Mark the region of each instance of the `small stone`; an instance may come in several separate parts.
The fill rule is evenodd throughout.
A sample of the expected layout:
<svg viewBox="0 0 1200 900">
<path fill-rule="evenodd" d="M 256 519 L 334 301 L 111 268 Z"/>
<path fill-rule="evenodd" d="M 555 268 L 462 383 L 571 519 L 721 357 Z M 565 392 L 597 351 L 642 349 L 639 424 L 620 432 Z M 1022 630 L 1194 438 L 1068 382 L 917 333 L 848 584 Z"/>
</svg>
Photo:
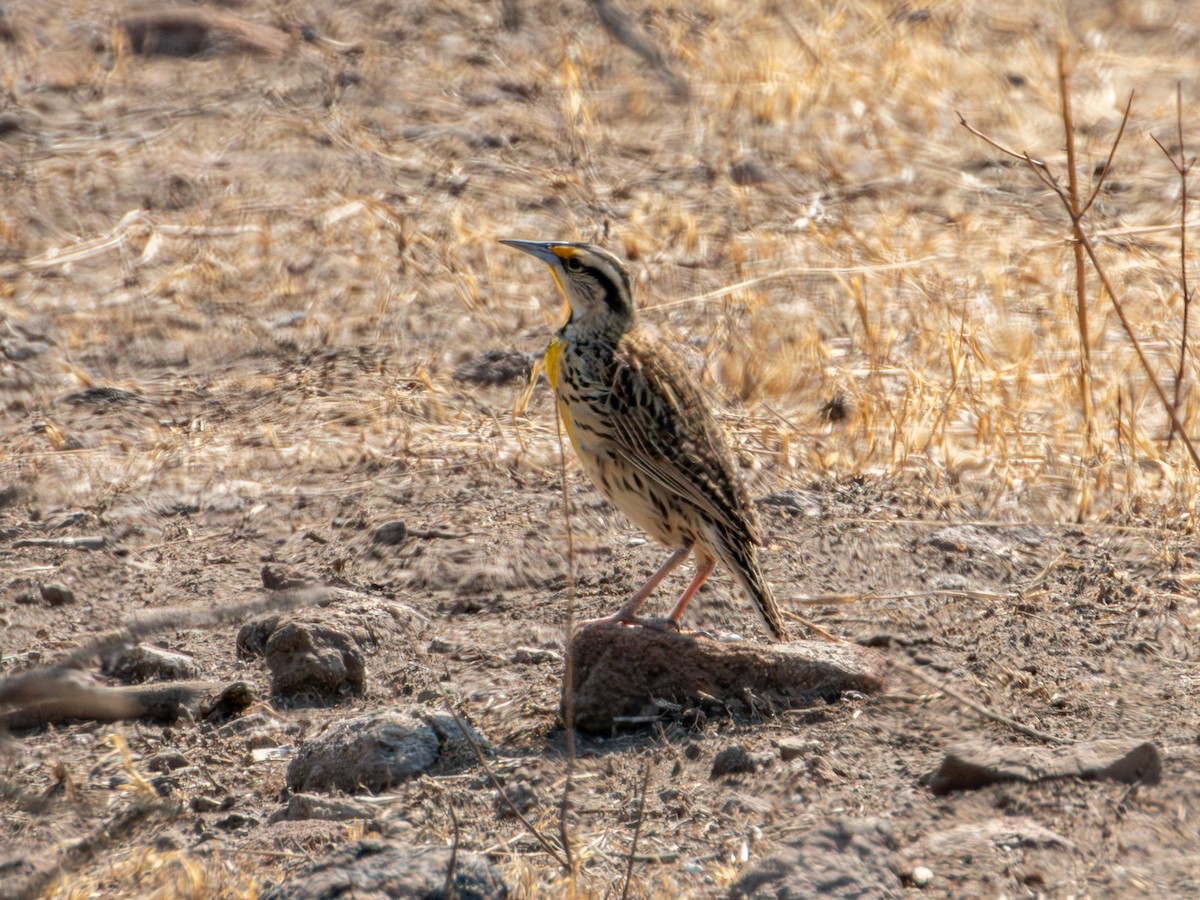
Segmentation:
<svg viewBox="0 0 1200 900">
<path fill-rule="evenodd" d="M 561 662 L 562 658 L 558 652 L 550 649 L 527 647 L 519 647 L 514 652 L 510 661 L 514 664 L 523 665 Z"/>
<path fill-rule="evenodd" d="M 809 740 L 797 738 L 785 738 L 778 741 L 778 746 L 781 760 L 787 762 L 818 751 L 822 748 L 822 742 L 815 740 Z"/>
<path fill-rule="evenodd" d="M 40 586 L 41 597 L 50 607 L 57 607 L 76 603 L 76 599 L 72 590 L 59 583 L 47 583 Z"/>
<path fill-rule="evenodd" d="M 527 379 L 532 370 L 536 357 L 530 354 L 511 350 L 491 349 L 459 365 L 452 374 L 453 380 L 479 385 L 494 386 L 501 385 L 522 379 Z"/>
<path fill-rule="evenodd" d="M 710 780 L 729 775 L 754 773 L 758 767 L 757 763 L 747 748 L 741 745 L 731 745 L 720 752 L 714 759 L 710 775 Z"/>
<path fill-rule="evenodd" d="M 932 882 L 934 877 L 932 870 L 925 866 L 917 866 L 912 871 L 910 875 L 910 880 L 915 887 L 924 888 Z"/>
<path fill-rule="evenodd" d="M 407 536 L 407 529 L 405 523 L 399 520 L 394 520 L 379 526 L 373 531 L 371 538 L 373 543 L 388 546 L 395 546 L 401 544 Z"/>
<path fill-rule="evenodd" d="M 127 684 L 138 684 L 157 681 L 179 681 L 199 678 L 202 670 L 192 657 L 150 645 L 140 644 L 130 647 L 124 647 L 102 660 L 102 672 Z"/>
</svg>

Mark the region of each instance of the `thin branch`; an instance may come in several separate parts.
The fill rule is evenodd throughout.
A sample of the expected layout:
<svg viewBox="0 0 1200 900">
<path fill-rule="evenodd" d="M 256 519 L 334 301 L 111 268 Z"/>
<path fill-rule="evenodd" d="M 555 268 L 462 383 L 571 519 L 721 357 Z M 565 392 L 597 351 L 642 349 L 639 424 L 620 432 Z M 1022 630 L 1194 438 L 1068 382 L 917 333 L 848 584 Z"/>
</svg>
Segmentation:
<svg viewBox="0 0 1200 900">
<path fill-rule="evenodd" d="M 590 0 L 592 5 L 605 29 L 619 42 L 633 51 L 647 64 L 651 67 L 671 91 L 674 99 L 680 102 L 686 101 L 689 96 L 689 88 L 686 80 L 675 72 L 667 60 L 666 56 L 644 35 L 638 30 L 628 13 L 609 0 Z"/>
<path fill-rule="evenodd" d="M 1123 136 L 1130 115 L 1134 94 L 1131 90 L 1120 124 L 1118 132 L 1114 140 L 1104 166 L 1094 185 L 1092 192 L 1084 206 L 1081 215 L 1086 214 L 1095 201 L 1111 169 L 1116 150 Z"/>
<path fill-rule="evenodd" d="M 916 667 L 891 659 L 889 664 L 919 679 L 988 720 L 1001 724 L 1020 733 L 1044 742 L 1062 745 L 1071 744 L 1070 740 L 1053 735 L 1025 725 L 1001 714 L 953 689 Z"/>
<path fill-rule="evenodd" d="M 570 870 L 570 862 L 528 819 L 515 805 L 497 778 L 482 749 L 466 723 L 459 714 L 449 703 L 443 695 L 447 710 L 453 718 L 461 733 L 472 749 L 491 784 L 497 791 L 501 800 L 512 814 L 535 839 L 544 850 L 566 869 Z"/>
<path fill-rule="evenodd" d="M 1178 431 L 1196 471 L 1200 472 L 1200 457 L 1192 441 L 1183 428 L 1174 407 L 1154 372 L 1114 287 L 1098 259 L 1094 246 L 1083 228 L 1082 223 L 1072 217 L 1072 226 L 1075 239 L 1081 244 L 1098 275 L 1122 326 L 1133 347 L 1141 365 L 1170 420 L 1172 429 Z M 1054 192 L 1068 213 L 1072 215 L 1070 200 L 1061 187 L 1048 173 L 1048 168 L 1045 163 L 1006 147 L 968 124 L 960 114 L 959 121 L 968 131 L 1006 155 L 1026 161 L 1036 176 Z"/>
<path fill-rule="evenodd" d="M 1081 350 L 1079 372 L 1079 389 L 1090 453 L 1095 453 L 1095 443 L 1098 439 L 1093 398 L 1086 276 L 1087 271 L 1082 247 L 1076 242 L 1072 248 L 1074 260 L 1077 325 Z M 1058 73 L 1061 103 L 1061 115 L 1066 145 L 1068 189 L 1067 196 L 1069 212 L 1073 222 L 1078 224 L 1087 210 L 1080 203 L 1075 141 L 1075 130 L 1071 102 L 1065 45 L 1060 41 L 1058 45 Z M 1120 139 L 1119 134 L 1110 153 L 1110 159 Z M 1122 123 L 1121 134 L 1125 130 Z"/>
<path fill-rule="evenodd" d="M 1186 371 L 1186 358 L 1188 342 L 1189 316 L 1192 294 L 1189 287 L 1187 269 L 1187 243 L 1188 175 L 1195 159 L 1187 160 L 1183 133 L 1181 85 L 1177 83 L 1177 129 L 1179 148 L 1179 160 L 1175 159 L 1163 144 L 1151 133 L 1151 137 L 1174 167 L 1180 178 L 1181 188 L 1180 227 L 1180 274 L 1183 308 L 1179 362 L 1175 380 L 1173 406 L 1177 415 L 1180 406 L 1182 387 Z M 1167 440 L 1169 446 L 1175 435 L 1175 428 L 1173 422 Z"/>
</svg>

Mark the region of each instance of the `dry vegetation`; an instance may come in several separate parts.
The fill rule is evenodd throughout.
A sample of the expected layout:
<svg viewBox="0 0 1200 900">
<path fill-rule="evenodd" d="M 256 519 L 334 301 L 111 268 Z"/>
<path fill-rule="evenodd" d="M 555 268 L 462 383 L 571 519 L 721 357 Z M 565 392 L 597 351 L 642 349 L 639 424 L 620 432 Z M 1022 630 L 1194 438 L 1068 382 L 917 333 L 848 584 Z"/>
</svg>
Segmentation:
<svg viewBox="0 0 1200 900">
<path fill-rule="evenodd" d="M 1070 219 L 1028 168 L 971 135 L 958 120 L 1066 172 L 1055 46 L 1067 44 L 1081 190 L 1095 184 L 1135 91 L 1125 136 L 1084 225 L 1160 383 L 1174 397 L 1181 354 L 1180 177 L 1150 136 L 1177 155 L 1176 90 L 1181 89 L 1185 141 L 1199 103 L 1200 7 L 1167 2 L 732 2 L 624 2 L 688 87 L 687 98 L 612 36 L 585 2 L 520 3 L 520 27 L 503 29 L 501 2 L 226 2 L 223 13 L 289 33 L 254 54 L 236 40 L 193 58 L 140 55 L 119 20 L 142 6 L 53 0 L 9 4 L 0 37 L 0 487 L 18 490 L 0 511 L 0 673 L 16 673 L 148 609 L 236 604 L 253 594 L 264 559 L 403 601 L 433 617 L 439 634 L 479 655 L 374 659 L 370 702 L 387 704 L 425 683 L 440 684 L 501 748 L 543 758 L 548 786 L 538 826 L 555 833 L 563 735 L 555 726 L 558 669 L 518 672 L 491 665 L 530 641 L 561 648 L 567 566 L 555 422 L 544 384 L 467 385 L 453 372 L 489 349 L 539 353 L 560 312 L 545 273 L 496 238 L 597 239 L 629 258 L 646 319 L 685 351 L 726 411 L 758 495 L 795 487 L 836 498 L 838 542 L 819 543 L 782 514 L 771 517 L 773 576 L 794 610 L 850 637 L 918 633 L 947 648 L 945 673 L 1016 716 L 1081 735 L 1133 727 L 1174 747 L 1195 739 L 1195 547 L 1198 476 L 1093 270 L 1087 272 L 1091 400 L 1084 398 Z M 798 811 L 747 799 L 729 813 L 717 783 L 695 782 L 694 829 L 641 836 L 665 862 L 638 863 L 633 892 L 711 896 L 795 833 L 839 811 L 901 816 L 885 802 L 937 759 L 938 740 L 975 720 L 916 681 L 870 710 L 913 738 L 901 768 L 868 750 Z M 102 826 L 145 786 L 135 754 L 177 740 L 130 727 L 70 727 L 19 737 L 0 761 L 6 784 L 56 801 L 35 815 L 5 797 L 3 842 L 48 855 Z M 681 758 L 682 736 L 664 730 L 605 748 L 571 815 L 583 869 L 570 875 L 533 850 L 507 855 L 521 827 L 483 814 L 463 822 L 465 846 L 497 852 L 518 897 L 620 892 L 644 761 Z M 54 896 L 253 896 L 262 880 L 304 867 L 305 853 L 206 848 L 167 815 L 152 815 L 111 836 L 112 851 L 56 883 Z M 1178 892 L 1188 886 L 1186 822 L 1200 791 L 1193 776 L 1179 803 L 1160 795 L 1132 815 L 1151 836 L 1145 856 L 1115 864 L 1098 827 L 1060 824 L 1083 849 L 1067 891 L 1117 895 L 1137 884 Z M 1029 554 L 1027 570 L 997 569 L 955 596 L 915 562 L 909 545 L 937 524 L 1044 525 L 1056 556 Z M 569 456 L 582 612 L 604 612 L 659 557 L 585 485 Z M 416 836 L 448 843 L 447 803 L 478 806 L 486 790 L 452 778 L 409 791 Z M 1098 692 L 1149 697 L 1141 710 L 1103 707 L 1066 719 L 1043 705 L 1076 689 L 1091 652 L 1114 662 Z M 189 628 L 186 617 L 162 638 L 234 676 L 231 632 Z M 1005 657 L 963 669 L 970 652 L 1009 645 L 995 617 L 1025 621 L 1040 675 Z M 1108 579 L 1135 585 L 1138 600 L 1065 625 L 1071 583 L 1086 600 Z M 396 557 L 369 552 L 369 527 L 392 518 L 458 539 L 412 539 Z M 39 534 L 107 534 L 120 551 L 97 553 L 6 546 Z M 28 580 L 71 583 L 81 603 L 55 609 L 14 599 Z M 1178 417 L 1190 435 L 1200 426 L 1196 357 L 1186 345 Z M 269 809 L 282 783 L 278 767 L 231 780 Z M 714 623 L 754 633 L 746 603 L 708 599 Z M 1141 627 L 1153 631 L 1154 659 L 1122 669 Z M 859 608 L 804 602 L 806 597 L 863 592 Z M 769 743 L 763 722 L 728 726 L 740 741 Z M 1105 817 L 1117 800 L 1092 793 L 1078 807 Z M 659 807 L 671 765 L 659 764 L 649 796 Z M 1127 643 L 1074 645 L 1113 626 Z M 345 710 L 308 711 L 293 735 Z M 1001 879 L 993 888 L 1036 893 L 1038 887 Z M 241 766 L 208 736 L 205 753 Z M 107 790 L 110 773 L 126 768 L 122 791 Z M 1056 672 L 1038 653 L 1071 658 Z"/>
</svg>

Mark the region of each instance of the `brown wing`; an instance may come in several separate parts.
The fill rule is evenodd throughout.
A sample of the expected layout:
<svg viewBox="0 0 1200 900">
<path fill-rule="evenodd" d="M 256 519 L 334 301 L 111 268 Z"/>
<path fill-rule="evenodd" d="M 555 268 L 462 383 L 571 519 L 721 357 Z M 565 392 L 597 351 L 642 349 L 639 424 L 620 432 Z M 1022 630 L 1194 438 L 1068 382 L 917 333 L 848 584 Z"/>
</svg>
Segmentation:
<svg viewBox="0 0 1200 900">
<path fill-rule="evenodd" d="M 616 349 L 611 395 L 618 412 L 636 406 L 640 415 L 614 415 L 614 437 L 630 459 L 645 475 L 676 493 L 748 541 L 761 543 L 757 516 L 735 468 L 725 434 L 712 415 L 696 383 L 674 352 L 635 329 L 622 337 Z"/>
</svg>

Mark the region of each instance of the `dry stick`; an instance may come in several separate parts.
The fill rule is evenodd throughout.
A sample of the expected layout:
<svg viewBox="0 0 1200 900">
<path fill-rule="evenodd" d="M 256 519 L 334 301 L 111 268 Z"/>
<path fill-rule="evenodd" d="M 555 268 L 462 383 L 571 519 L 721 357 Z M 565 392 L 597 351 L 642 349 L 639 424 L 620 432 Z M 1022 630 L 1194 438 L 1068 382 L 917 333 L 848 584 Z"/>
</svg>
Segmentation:
<svg viewBox="0 0 1200 900">
<path fill-rule="evenodd" d="M 1098 437 L 1096 432 L 1094 404 L 1092 397 L 1092 380 L 1086 285 L 1086 269 L 1083 248 L 1076 242 L 1073 248 L 1074 255 L 1077 323 L 1081 350 L 1079 378 L 1079 390 L 1082 403 L 1089 450 L 1089 454 L 1095 454 Z M 1066 67 L 1066 50 L 1061 40 L 1058 45 L 1058 67 L 1062 116 L 1066 142 L 1068 178 L 1068 195 L 1071 214 L 1074 220 L 1079 220 L 1086 210 L 1080 206 L 1078 179 L 1075 154 L 1074 128 Z"/>
<path fill-rule="evenodd" d="M 564 663 L 564 681 L 563 706 L 567 761 L 563 790 L 559 812 L 560 841 L 566 856 L 568 872 L 574 888 L 574 859 L 567 820 L 576 754 L 574 727 L 574 657 L 572 643 L 576 594 L 575 587 L 575 549 L 565 451 L 562 436 L 562 422 L 557 403 L 555 403 L 556 430 L 560 454 L 560 465 L 564 515 L 567 540 L 567 612 Z"/>
<path fill-rule="evenodd" d="M 1187 223 L 1188 189 L 1187 175 L 1194 161 L 1186 158 L 1182 121 L 1181 85 L 1177 82 L 1177 125 L 1179 148 L 1179 157 L 1178 162 L 1161 142 L 1152 133 L 1151 137 L 1171 163 L 1180 177 L 1181 189 L 1180 232 L 1180 256 L 1181 288 L 1183 308 L 1179 364 L 1175 381 L 1173 408 L 1178 415 L 1185 370 L 1190 305 L 1193 295 L 1189 288 L 1187 269 Z M 1175 434 L 1174 421 L 1166 439 L 1169 448 Z"/>
<path fill-rule="evenodd" d="M 633 51 L 645 61 L 667 85 L 677 101 L 682 102 L 688 100 L 689 92 L 687 81 L 674 71 L 661 51 L 639 32 L 628 13 L 617 6 L 610 0 L 590 0 L 592 5 L 605 29 L 619 42 Z"/>
<path fill-rule="evenodd" d="M 1063 745 L 1070 744 L 1072 741 L 1033 728 L 1008 717 L 1004 716 L 968 697 L 915 667 L 894 659 L 889 659 L 889 664 L 919 679 L 985 718 L 1005 726 L 1025 735 L 1047 743 Z"/>
<path fill-rule="evenodd" d="M 627 900 L 630 888 L 631 880 L 641 829 L 643 824 L 647 789 L 652 774 L 654 763 L 654 759 L 652 755 L 647 761 L 640 791 L 638 811 L 634 833 L 632 837 L 621 896 L 621 900 Z"/>
<path fill-rule="evenodd" d="M 1075 240 L 1082 245 L 1099 277 L 1108 297 L 1150 383 L 1161 402 L 1170 420 L 1172 428 L 1178 431 L 1196 471 L 1200 473 L 1200 455 L 1181 424 L 1166 392 L 1155 375 L 1147 357 L 1120 300 L 1116 291 L 1099 260 L 1093 244 L 1083 229 L 1082 222 L 1074 217 L 1070 200 L 1051 172 L 1047 163 L 1033 158 L 1026 152 L 1018 152 L 1002 144 L 970 125 L 959 112 L 958 117 L 961 125 L 974 135 L 1008 156 L 1024 161 L 1039 180 L 1057 196 L 1072 220 L 1072 228 Z M 1130 112 L 1132 100 L 1132 93 L 1116 141 L 1119 142 Z"/>
<path fill-rule="evenodd" d="M 463 736 L 471 747 L 491 784 L 497 791 L 501 800 L 514 816 L 537 841 L 541 847 L 565 869 L 570 870 L 570 863 L 536 827 L 528 819 L 516 806 L 503 788 L 486 758 L 482 749 L 458 712 L 451 707 L 443 694 L 442 698 L 446 703 L 447 710 L 454 719 Z"/>
</svg>

